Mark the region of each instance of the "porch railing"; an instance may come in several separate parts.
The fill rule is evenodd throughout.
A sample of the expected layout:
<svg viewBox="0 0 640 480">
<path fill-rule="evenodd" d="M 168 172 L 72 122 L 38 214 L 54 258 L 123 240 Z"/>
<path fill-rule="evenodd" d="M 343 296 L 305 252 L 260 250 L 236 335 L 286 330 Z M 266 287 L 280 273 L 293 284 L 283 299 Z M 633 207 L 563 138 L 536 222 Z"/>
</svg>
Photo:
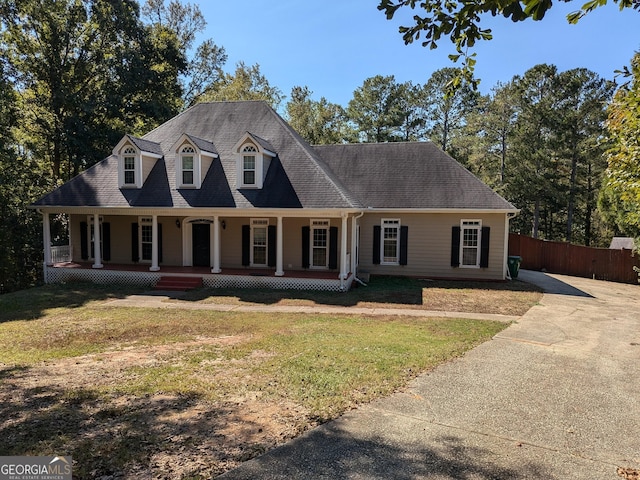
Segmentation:
<svg viewBox="0 0 640 480">
<path fill-rule="evenodd" d="M 56 263 L 62 263 L 71 261 L 71 249 L 70 245 L 63 245 L 59 246 L 51 246 L 51 262 L 55 264 Z"/>
</svg>

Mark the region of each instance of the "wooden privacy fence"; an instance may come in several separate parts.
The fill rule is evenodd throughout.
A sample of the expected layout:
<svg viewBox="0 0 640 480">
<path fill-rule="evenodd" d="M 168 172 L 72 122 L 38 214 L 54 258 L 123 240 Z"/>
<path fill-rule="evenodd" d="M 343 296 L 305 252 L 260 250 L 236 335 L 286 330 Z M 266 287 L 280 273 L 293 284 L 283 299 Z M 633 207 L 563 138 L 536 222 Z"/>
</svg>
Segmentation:
<svg viewBox="0 0 640 480">
<path fill-rule="evenodd" d="M 633 255 L 631 250 L 622 249 L 618 250 L 603 248 L 596 248 L 581 246 L 563 242 L 546 241 L 516 234 L 509 234 L 509 255 L 516 255 L 522 257 L 520 268 L 539 271 L 544 270 L 548 272 L 625 283 L 638 284 L 638 273 L 634 271 L 633 266 L 640 268 L 640 253 Z"/>
</svg>

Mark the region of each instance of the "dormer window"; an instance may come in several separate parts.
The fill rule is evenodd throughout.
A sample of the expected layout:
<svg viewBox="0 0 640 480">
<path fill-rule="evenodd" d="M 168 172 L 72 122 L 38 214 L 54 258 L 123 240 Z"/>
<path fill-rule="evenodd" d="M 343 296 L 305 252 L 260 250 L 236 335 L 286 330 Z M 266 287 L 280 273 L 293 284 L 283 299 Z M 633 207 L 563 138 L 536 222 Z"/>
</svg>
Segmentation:
<svg viewBox="0 0 640 480">
<path fill-rule="evenodd" d="M 200 189 L 214 160 L 219 157 L 212 142 L 184 133 L 183 133 L 170 149 L 175 155 L 175 181 L 177 189 Z"/>
<path fill-rule="evenodd" d="M 124 180 L 124 184 L 130 186 L 136 186 L 136 177 L 135 173 L 136 169 L 136 150 L 131 147 L 127 147 L 123 152 L 123 162 Z"/>
<path fill-rule="evenodd" d="M 158 159 L 163 157 L 162 149 L 158 143 L 147 140 L 134 137 L 130 135 L 125 135 L 116 146 L 111 153 L 117 157 L 118 167 L 118 184 L 119 188 L 132 189 L 138 189 L 142 188 Z"/>
<path fill-rule="evenodd" d="M 194 186 L 194 158 L 196 153 L 193 147 L 189 146 L 185 146 L 182 150 L 180 156 L 181 165 L 182 173 L 182 186 Z"/>
<path fill-rule="evenodd" d="M 270 143 L 266 140 L 247 132 L 236 144 L 233 149 L 236 158 L 237 178 L 237 188 L 258 189 L 262 189 L 266 178 L 271 162 L 277 155 Z"/>
<path fill-rule="evenodd" d="M 242 149 L 243 163 L 242 171 L 243 185 L 246 186 L 256 186 L 256 163 L 257 151 L 254 145 L 247 145 Z"/>
</svg>

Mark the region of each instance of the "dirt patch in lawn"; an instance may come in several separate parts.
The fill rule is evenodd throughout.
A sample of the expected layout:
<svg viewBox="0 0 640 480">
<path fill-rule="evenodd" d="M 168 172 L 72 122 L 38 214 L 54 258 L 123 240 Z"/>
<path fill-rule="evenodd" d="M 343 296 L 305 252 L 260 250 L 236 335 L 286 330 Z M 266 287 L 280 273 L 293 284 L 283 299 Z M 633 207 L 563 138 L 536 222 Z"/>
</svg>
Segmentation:
<svg viewBox="0 0 640 480">
<path fill-rule="evenodd" d="M 125 349 L 46 362 L 29 368 L 0 366 L 0 397 L 4 436 L 0 442 L 5 453 L 39 454 L 43 451 L 61 455 L 72 455 L 74 460 L 74 478 L 154 478 L 158 479 L 209 478 L 222 473 L 253 457 L 289 440 L 316 424 L 302 406 L 283 400 L 264 400 L 256 393 L 239 391 L 233 397 L 218 401 L 191 395 L 173 395 L 158 393 L 143 396 L 113 393 L 113 387 L 123 382 L 133 368 L 143 368 L 171 362 L 181 350 L 191 350 L 213 345 L 227 346 L 245 341 L 242 335 L 216 338 L 200 338 L 194 341 L 150 347 L 129 347 Z M 232 367 L 219 375 L 234 375 Z"/>
</svg>

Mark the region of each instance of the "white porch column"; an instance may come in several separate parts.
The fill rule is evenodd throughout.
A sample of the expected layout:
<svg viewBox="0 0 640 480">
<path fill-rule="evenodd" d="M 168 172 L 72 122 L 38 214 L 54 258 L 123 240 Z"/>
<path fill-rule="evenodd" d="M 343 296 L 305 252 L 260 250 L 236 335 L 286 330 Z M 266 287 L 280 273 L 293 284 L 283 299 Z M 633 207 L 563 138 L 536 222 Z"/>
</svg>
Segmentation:
<svg viewBox="0 0 640 480">
<path fill-rule="evenodd" d="M 52 266 L 51 253 L 51 244 L 50 221 L 50 216 L 48 212 L 43 212 L 43 235 L 44 257 L 44 262 L 45 266 Z"/>
<path fill-rule="evenodd" d="M 103 266 L 101 256 L 101 248 L 100 227 L 99 214 L 95 213 L 93 217 L 94 229 L 94 233 L 93 237 L 94 243 L 94 263 L 91 268 L 102 268 Z"/>
<path fill-rule="evenodd" d="M 276 261 L 276 269 L 275 276 L 284 276 L 283 265 L 283 219 L 280 215 L 277 218 L 277 230 Z"/>
<path fill-rule="evenodd" d="M 340 279 L 346 279 L 348 275 L 347 254 L 347 215 L 343 214 L 342 218 L 341 233 L 341 238 L 340 267 Z"/>
<path fill-rule="evenodd" d="M 352 233 L 351 244 L 351 260 L 350 271 L 355 275 L 357 268 L 357 256 L 356 252 L 358 251 L 357 224 L 357 216 L 354 215 L 352 218 L 352 230 L 351 235 Z"/>
<path fill-rule="evenodd" d="M 158 222 L 157 215 L 153 215 L 152 218 L 152 263 L 149 269 L 151 271 L 159 271 L 160 269 L 159 265 L 158 244 L 159 239 L 158 238 Z"/>
<path fill-rule="evenodd" d="M 214 215 L 212 246 L 213 257 L 212 261 L 213 265 L 212 266 L 211 273 L 221 273 L 220 260 L 220 230 L 219 217 Z"/>
</svg>

